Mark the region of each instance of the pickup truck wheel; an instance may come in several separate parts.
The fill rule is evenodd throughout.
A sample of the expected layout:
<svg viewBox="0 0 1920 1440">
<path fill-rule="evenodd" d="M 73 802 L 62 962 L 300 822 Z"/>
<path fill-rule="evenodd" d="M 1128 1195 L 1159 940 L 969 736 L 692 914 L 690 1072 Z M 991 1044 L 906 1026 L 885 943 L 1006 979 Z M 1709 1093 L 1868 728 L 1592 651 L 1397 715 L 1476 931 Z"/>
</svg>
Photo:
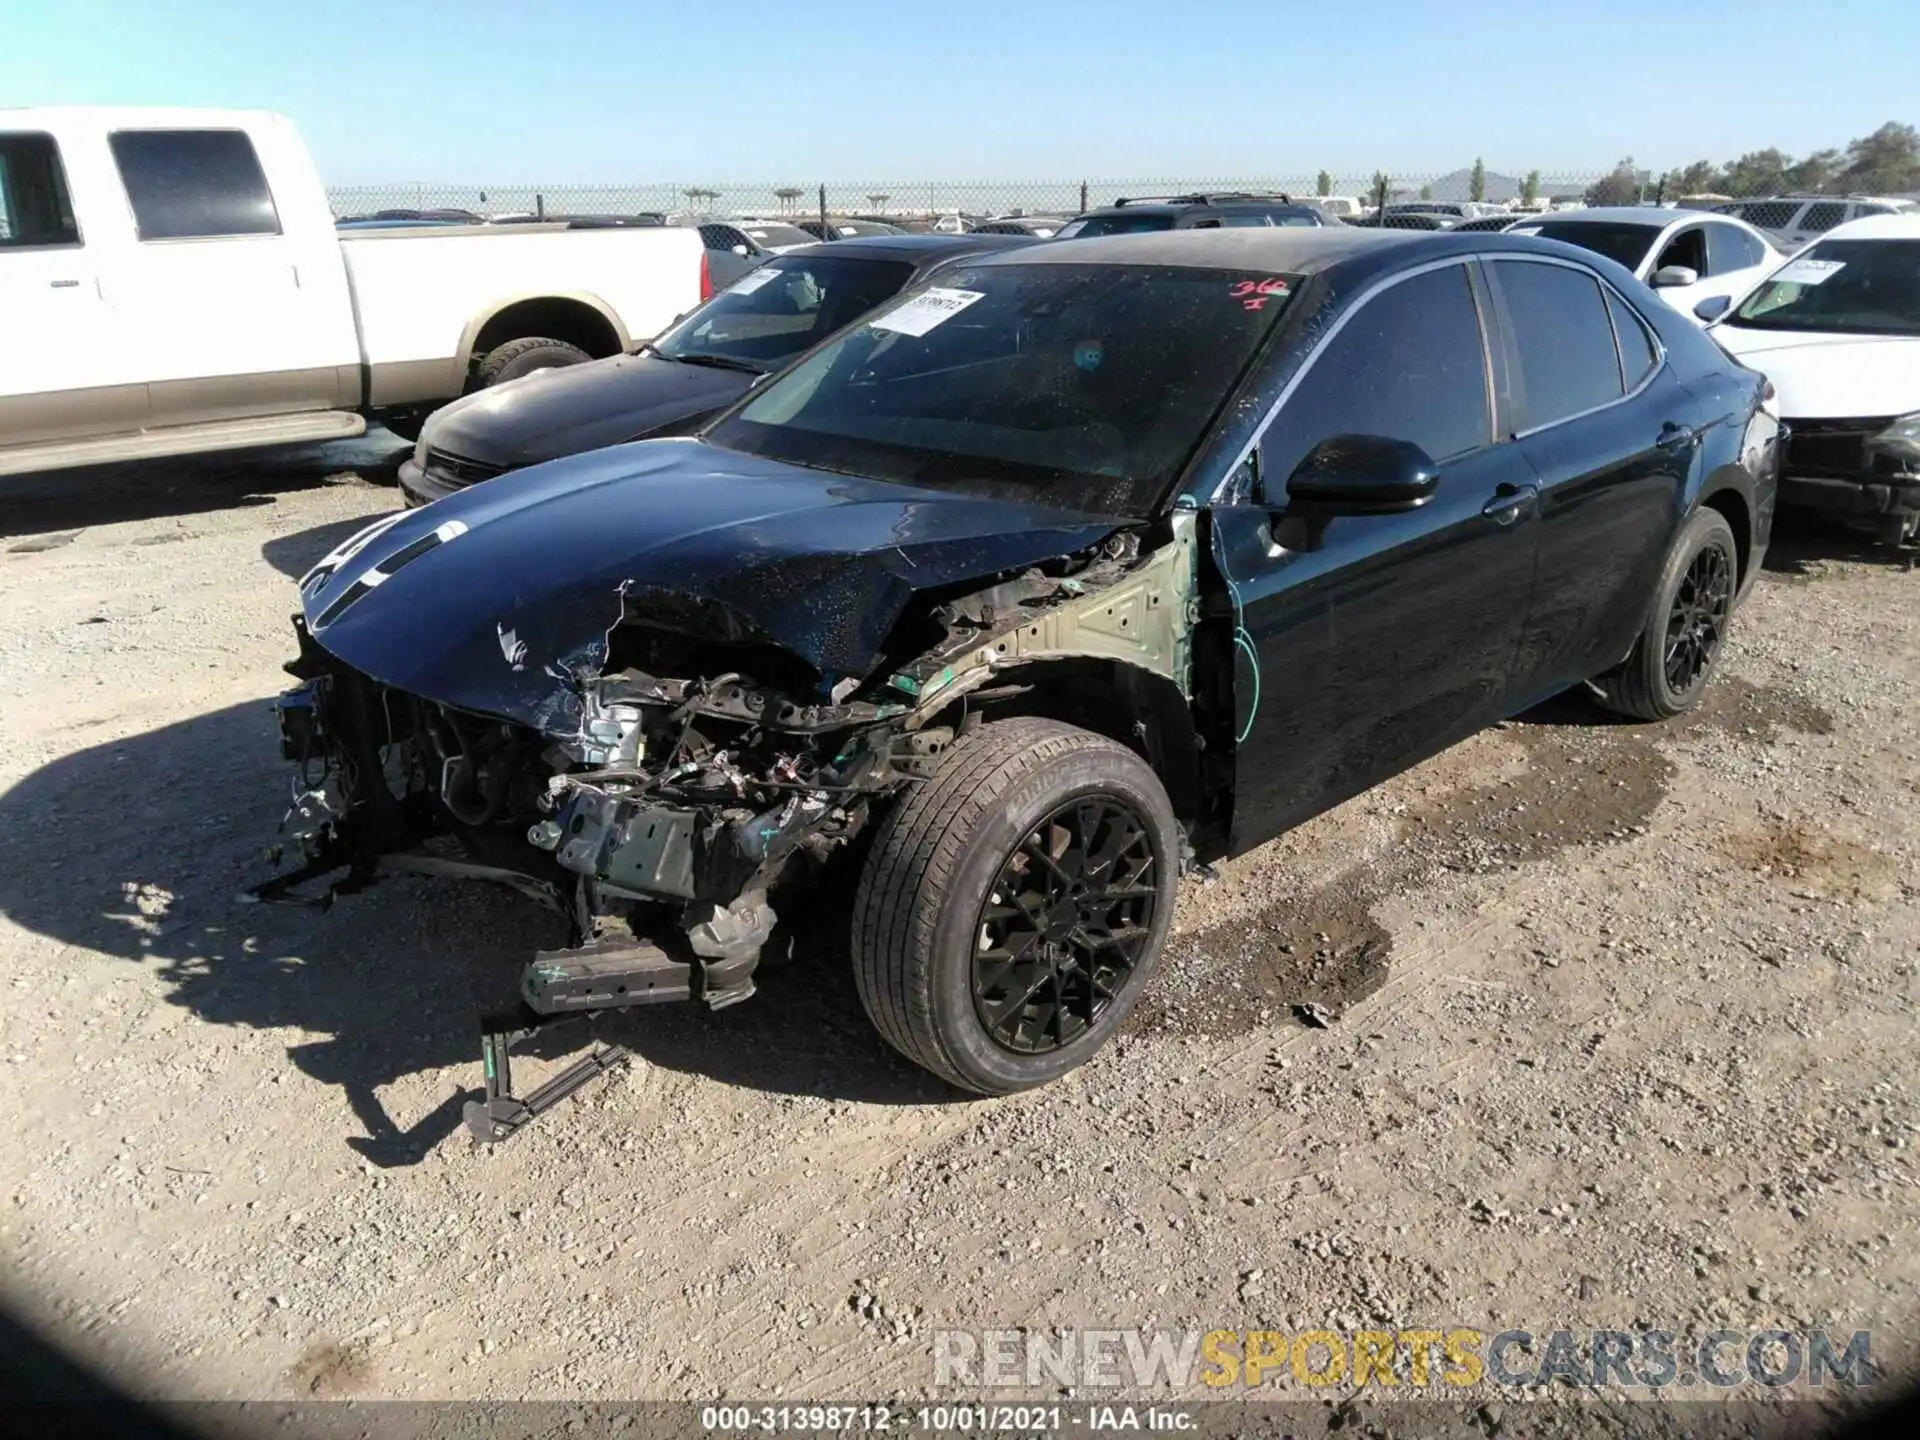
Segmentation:
<svg viewBox="0 0 1920 1440">
<path fill-rule="evenodd" d="M 586 362 L 592 358 L 587 352 L 569 343 L 544 337 L 528 337 L 505 343 L 488 352 L 481 361 L 475 375 L 476 389 L 524 377 L 544 369 L 559 368 Z"/>
<path fill-rule="evenodd" d="M 851 937 L 856 981 L 865 1010 L 884 1038 L 908 1058 L 960 1088 L 991 1096 L 1047 1083 L 1083 1063 L 1113 1035 L 1135 1004 L 1160 957 L 1173 908 L 1179 850 L 1176 822 L 1163 786 L 1137 754 L 1104 737 L 1051 719 L 1024 716 L 984 726 L 953 743 L 934 776 L 908 789 L 878 828 L 855 895 Z"/>
<path fill-rule="evenodd" d="M 1661 574 L 1646 626 L 1625 663 L 1593 682 L 1603 704 L 1623 715 L 1649 721 L 1669 719 L 1695 707 L 1719 660 L 1738 583 L 1738 562 L 1735 540 L 1728 521 L 1716 510 L 1703 508 L 1695 512 L 1681 529 Z"/>
</svg>

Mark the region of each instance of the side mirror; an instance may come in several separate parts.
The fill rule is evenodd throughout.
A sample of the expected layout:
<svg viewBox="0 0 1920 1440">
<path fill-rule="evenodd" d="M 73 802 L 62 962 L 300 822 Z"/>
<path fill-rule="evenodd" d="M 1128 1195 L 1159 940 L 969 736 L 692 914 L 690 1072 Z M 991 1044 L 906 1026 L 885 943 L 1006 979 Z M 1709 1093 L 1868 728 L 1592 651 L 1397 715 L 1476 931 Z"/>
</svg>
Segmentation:
<svg viewBox="0 0 1920 1440">
<path fill-rule="evenodd" d="M 1286 482 L 1286 498 L 1290 506 L 1324 515 L 1372 515 L 1404 512 L 1424 505 L 1435 493 L 1440 478 L 1437 468 L 1421 447 L 1406 441 L 1366 435 L 1337 435 L 1321 442 L 1307 455 Z"/>
<path fill-rule="evenodd" d="M 1693 307 L 1693 314 L 1703 322 L 1711 322 L 1721 317 L 1732 307 L 1732 297 L 1723 295 L 1706 298 Z"/>
<path fill-rule="evenodd" d="M 1658 268 L 1652 275 L 1650 282 L 1653 287 L 1660 288 L 1689 286 L 1698 283 L 1700 277 L 1697 271 L 1689 267 L 1677 265 L 1669 265 Z"/>
</svg>

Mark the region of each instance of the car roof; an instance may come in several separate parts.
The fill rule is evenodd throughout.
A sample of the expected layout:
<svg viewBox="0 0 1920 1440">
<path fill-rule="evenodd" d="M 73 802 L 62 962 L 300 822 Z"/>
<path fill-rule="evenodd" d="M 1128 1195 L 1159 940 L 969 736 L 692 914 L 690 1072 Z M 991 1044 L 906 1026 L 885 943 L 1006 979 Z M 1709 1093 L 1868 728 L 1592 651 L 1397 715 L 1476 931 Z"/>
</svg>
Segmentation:
<svg viewBox="0 0 1920 1440">
<path fill-rule="evenodd" d="M 1119 235 L 1057 239 L 1022 248 L 1007 263 L 1181 265 L 1202 268 L 1253 269 L 1306 275 L 1363 252 L 1432 239 L 1436 232 L 1379 230 L 1346 226 L 1320 226 L 1166 230 Z"/>
<path fill-rule="evenodd" d="M 1199 197 L 1194 199 L 1142 200 L 1092 208 L 1082 213 L 1082 217 L 1115 214 L 1164 214 L 1183 215 L 1239 209 L 1267 211 L 1277 207 L 1308 211 L 1314 208 L 1303 200 L 1278 196 L 1238 196 L 1220 195 Z"/>
<path fill-rule="evenodd" d="M 958 255 L 1028 247 L 1033 237 L 989 234 L 905 233 L 901 234 L 845 237 L 829 242 L 830 253 L 836 256 L 908 261 L 920 266 Z"/>
<path fill-rule="evenodd" d="M 1898 213 L 1884 215 L 1862 217 L 1827 230 L 1818 239 L 1881 240 L 1920 240 L 1920 213 Z"/>
<path fill-rule="evenodd" d="M 1656 229 L 1662 229 L 1680 220 L 1717 214 L 1717 212 L 1647 206 L 1601 206 L 1553 213 L 1552 224 L 1608 223 L 1617 224 L 1634 224 Z"/>
<path fill-rule="evenodd" d="M 987 265 L 1094 264 L 1159 265 L 1310 276 L 1356 260 L 1372 271 L 1384 271 L 1423 261 L 1475 255 L 1538 255 L 1569 260 L 1609 275 L 1626 272 L 1604 257 L 1563 242 L 1514 234 L 1510 231 L 1400 230 L 1344 226 L 1276 227 L 1160 231 L 1049 241 L 1020 246 L 1018 253 L 990 258 Z"/>
</svg>

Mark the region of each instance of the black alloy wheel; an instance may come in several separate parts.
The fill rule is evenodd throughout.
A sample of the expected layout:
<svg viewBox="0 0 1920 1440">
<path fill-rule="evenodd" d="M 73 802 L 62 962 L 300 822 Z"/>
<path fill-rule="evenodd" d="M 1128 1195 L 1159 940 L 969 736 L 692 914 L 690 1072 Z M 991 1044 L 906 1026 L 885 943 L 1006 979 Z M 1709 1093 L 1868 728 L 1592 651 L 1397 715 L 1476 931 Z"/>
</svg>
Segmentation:
<svg viewBox="0 0 1920 1440">
<path fill-rule="evenodd" d="M 1667 620 L 1664 672 L 1668 687 L 1677 696 L 1686 696 L 1699 684 L 1717 657 L 1730 612 L 1734 586 L 1731 558 L 1725 548 L 1715 545 L 1702 548 L 1692 559 L 1672 603 Z"/>
<path fill-rule="evenodd" d="M 1035 826 L 1005 859 L 979 912 L 971 990 L 978 1018 L 995 1043 L 1016 1054 L 1033 1055 L 1056 1050 L 1091 1030 L 1126 983 L 1154 931 L 1158 894 L 1155 854 L 1144 819 L 1112 795 L 1095 795 L 1061 806 Z"/>
</svg>

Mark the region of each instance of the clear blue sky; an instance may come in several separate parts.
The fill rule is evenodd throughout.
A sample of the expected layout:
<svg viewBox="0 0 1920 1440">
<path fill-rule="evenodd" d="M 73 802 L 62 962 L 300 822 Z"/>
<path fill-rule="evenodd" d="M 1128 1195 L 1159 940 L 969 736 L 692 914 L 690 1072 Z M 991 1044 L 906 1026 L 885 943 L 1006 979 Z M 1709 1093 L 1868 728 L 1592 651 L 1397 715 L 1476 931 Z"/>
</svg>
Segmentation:
<svg viewBox="0 0 1920 1440">
<path fill-rule="evenodd" d="M 1652 169 L 1774 145 L 1797 155 L 1863 134 L 1889 119 L 1920 121 L 1920 4 L 1912 0 L 1684 0 L 1466 0 L 1361 0 L 1306 4 L 1268 0 L 1014 0 L 724 0 L 671 4 L 613 0 L 0 0 L 0 102 L 201 104 L 279 109 L 300 123 L 330 184 L 396 181 L 518 182 L 1119 178 L 1448 171 L 1482 156 L 1494 171 L 1598 172 L 1626 154 Z"/>
</svg>

